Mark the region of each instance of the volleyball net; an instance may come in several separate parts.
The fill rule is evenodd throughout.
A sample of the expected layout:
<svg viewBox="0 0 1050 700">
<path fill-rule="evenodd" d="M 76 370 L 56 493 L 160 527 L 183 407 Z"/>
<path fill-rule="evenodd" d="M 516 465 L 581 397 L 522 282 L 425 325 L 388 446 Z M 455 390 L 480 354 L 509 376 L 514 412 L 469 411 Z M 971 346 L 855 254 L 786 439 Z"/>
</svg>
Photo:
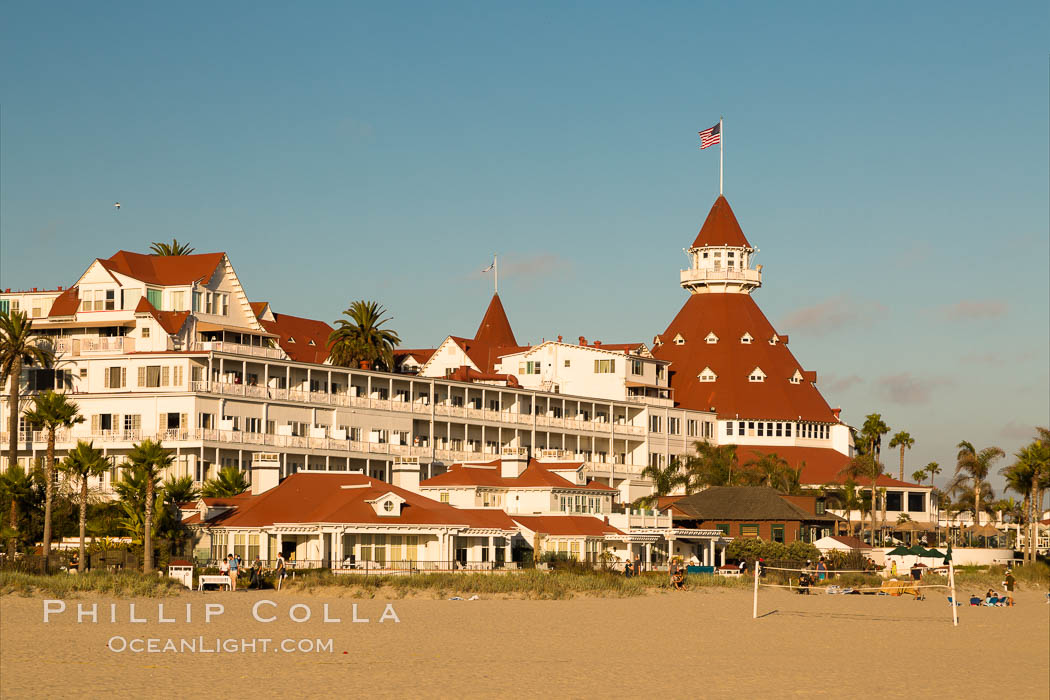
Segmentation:
<svg viewBox="0 0 1050 700">
<path fill-rule="evenodd" d="M 924 599 L 927 590 L 937 589 L 946 593 L 952 614 L 953 625 L 958 626 L 957 600 L 953 566 L 949 561 L 947 582 L 943 583 L 924 583 L 922 579 L 914 580 L 883 579 L 878 571 L 866 570 L 850 570 L 820 571 L 812 567 L 796 568 L 780 566 L 766 566 L 756 560 L 754 567 L 754 585 L 753 620 L 758 618 L 759 588 L 786 589 L 805 594 L 870 595 L 911 596 L 918 600 Z M 870 576 L 872 581 L 865 581 L 858 585 L 840 585 L 833 582 L 833 577 L 842 574 L 856 574 Z"/>
</svg>

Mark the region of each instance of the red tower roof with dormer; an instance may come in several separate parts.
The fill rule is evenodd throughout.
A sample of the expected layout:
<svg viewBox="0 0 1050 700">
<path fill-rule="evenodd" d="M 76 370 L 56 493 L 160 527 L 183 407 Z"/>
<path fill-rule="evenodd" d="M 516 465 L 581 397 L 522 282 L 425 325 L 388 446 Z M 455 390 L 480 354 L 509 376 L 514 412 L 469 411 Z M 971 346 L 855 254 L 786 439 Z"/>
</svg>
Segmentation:
<svg viewBox="0 0 1050 700">
<path fill-rule="evenodd" d="M 498 293 L 494 293 L 489 305 L 474 338 L 475 343 L 496 347 L 513 346 L 518 345 Z"/>
</svg>

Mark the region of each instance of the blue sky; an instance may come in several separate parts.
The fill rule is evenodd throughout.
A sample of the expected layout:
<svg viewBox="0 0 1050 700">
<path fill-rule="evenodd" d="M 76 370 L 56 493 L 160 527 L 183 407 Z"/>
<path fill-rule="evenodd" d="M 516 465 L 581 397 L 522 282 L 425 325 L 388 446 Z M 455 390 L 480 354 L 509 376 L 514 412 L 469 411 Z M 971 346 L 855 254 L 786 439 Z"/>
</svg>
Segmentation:
<svg viewBox="0 0 1050 700">
<path fill-rule="evenodd" d="M 250 295 L 284 312 L 331 320 L 355 298 L 377 299 L 389 309 L 407 346 L 433 346 L 449 333 L 473 334 L 491 292 L 491 280 L 478 273 L 497 251 L 502 257 L 501 294 L 520 341 L 583 335 L 611 342 L 650 338 L 664 329 L 685 298 L 676 275 L 717 191 L 717 149 L 698 152 L 696 132 L 726 115 L 726 194 L 766 270 L 757 301 L 847 420 L 858 424 L 872 410 L 916 438 L 907 471 L 935 460 L 949 473 L 959 439 L 1015 450 L 1038 425 L 1050 424 L 1048 220 L 1048 11 L 1045 3 L 1012 3 L 1009 12 L 991 12 L 987 3 L 858 4 L 850 3 L 563 3 L 190 4 L 147 6 L 69 3 L 9 5 L 4 16 L 0 172 L 0 285 L 15 288 L 69 284 L 92 259 L 176 236 L 203 251 L 227 250 Z"/>
</svg>

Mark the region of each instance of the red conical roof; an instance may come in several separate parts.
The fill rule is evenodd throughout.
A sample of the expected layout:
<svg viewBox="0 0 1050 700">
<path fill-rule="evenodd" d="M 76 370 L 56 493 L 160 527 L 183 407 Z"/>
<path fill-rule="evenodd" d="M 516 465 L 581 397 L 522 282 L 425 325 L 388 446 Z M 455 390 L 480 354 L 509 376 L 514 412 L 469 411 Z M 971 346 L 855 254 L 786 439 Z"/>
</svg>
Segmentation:
<svg viewBox="0 0 1050 700">
<path fill-rule="evenodd" d="M 726 246 L 751 247 L 742 230 L 728 202 L 721 194 L 715 202 L 693 244 L 693 248 L 708 246 Z"/>
<path fill-rule="evenodd" d="M 474 338 L 475 342 L 495 347 L 506 346 L 518 346 L 503 306 L 497 292 L 492 298 Z"/>
</svg>

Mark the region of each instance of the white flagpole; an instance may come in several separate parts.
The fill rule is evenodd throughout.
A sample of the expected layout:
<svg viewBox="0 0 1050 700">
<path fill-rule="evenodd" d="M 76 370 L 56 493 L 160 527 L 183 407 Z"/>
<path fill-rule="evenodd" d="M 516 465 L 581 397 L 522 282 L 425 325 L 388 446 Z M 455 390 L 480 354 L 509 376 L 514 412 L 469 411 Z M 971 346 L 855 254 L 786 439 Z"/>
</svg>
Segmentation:
<svg viewBox="0 0 1050 700">
<path fill-rule="evenodd" d="M 493 265 L 494 271 L 494 293 L 498 295 L 498 259 L 495 253 Z"/>
<path fill-rule="evenodd" d="M 720 116 L 719 128 L 720 136 L 719 144 L 720 142 L 720 196 L 723 195 L 723 183 L 724 139 L 724 132 L 723 117 Z"/>
</svg>

